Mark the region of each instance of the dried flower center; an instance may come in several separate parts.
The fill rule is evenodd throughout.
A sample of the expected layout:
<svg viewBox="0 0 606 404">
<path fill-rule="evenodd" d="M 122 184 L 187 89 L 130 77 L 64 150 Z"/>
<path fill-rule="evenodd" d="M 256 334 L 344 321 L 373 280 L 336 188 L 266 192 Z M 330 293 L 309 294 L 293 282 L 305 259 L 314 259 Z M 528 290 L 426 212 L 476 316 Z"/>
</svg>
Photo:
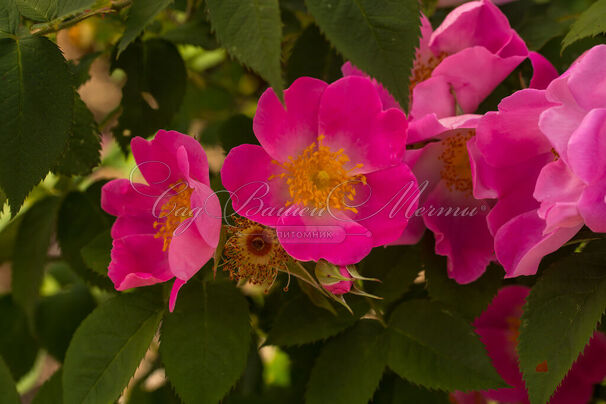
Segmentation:
<svg viewBox="0 0 606 404">
<path fill-rule="evenodd" d="M 467 141 L 475 135 L 475 129 L 462 129 L 442 140 L 443 151 L 438 159 L 443 162 L 443 167 L 440 172 L 442 178 L 450 191 L 459 191 L 471 194 L 473 188 L 473 184 L 469 157 L 467 149 Z"/>
<path fill-rule="evenodd" d="M 409 84 L 409 95 L 411 102 L 413 91 L 416 85 L 430 78 L 434 69 L 435 69 L 448 54 L 444 52 L 441 53 L 437 56 L 432 55 L 429 57 L 423 57 L 419 49 L 417 49 L 416 54 L 411 73 Z"/>
<path fill-rule="evenodd" d="M 357 214 L 357 209 L 347 205 L 347 200 L 352 201 L 356 194 L 355 184 L 361 183 L 366 184 L 366 179 L 364 175 L 351 175 L 352 171 L 362 167 L 362 164 L 358 164 L 349 169 L 345 168 L 350 159 L 342 148 L 334 152 L 328 146 L 321 144 L 324 138 L 321 134 L 318 138 L 318 143 L 314 142 L 295 158 L 289 156 L 287 161 L 283 163 L 271 161 L 284 169 L 284 172 L 278 175 L 272 175 L 269 180 L 276 178 L 285 178 L 288 186 L 291 199 L 287 201 L 286 206 L 297 204 L 320 209 L 328 206 L 332 208 L 349 210 Z"/>
<path fill-rule="evenodd" d="M 176 229 L 180 226 L 182 222 L 193 216 L 191 208 L 191 196 L 193 189 L 189 187 L 187 183 L 179 182 L 171 185 L 170 190 L 170 195 L 167 200 L 162 206 L 158 218 L 153 225 L 157 232 L 154 237 L 163 239 L 163 252 L 168 249 Z"/>
<path fill-rule="evenodd" d="M 239 280 L 246 279 L 253 284 L 264 285 L 268 291 L 276 278 L 280 268 L 285 268 L 289 257 L 280 244 L 274 230 L 244 218 L 234 218 L 235 225 L 227 230 L 230 236 L 225 245 L 223 253 L 225 260 L 223 269 L 229 271 L 231 279 Z"/>
</svg>

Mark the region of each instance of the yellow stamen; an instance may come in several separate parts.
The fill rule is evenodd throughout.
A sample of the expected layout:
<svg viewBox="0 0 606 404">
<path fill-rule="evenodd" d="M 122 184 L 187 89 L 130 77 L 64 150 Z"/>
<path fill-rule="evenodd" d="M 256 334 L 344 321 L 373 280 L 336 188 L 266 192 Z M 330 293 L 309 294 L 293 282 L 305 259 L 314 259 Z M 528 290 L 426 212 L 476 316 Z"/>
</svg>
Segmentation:
<svg viewBox="0 0 606 404">
<path fill-rule="evenodd" d="M 329 146 L 321 144 L 325 136 L 321 135 L 318 139 L 318 144 L 314 142 L 295 158 L 289 156 L 287 161 L 283 163 L 271 161 L 284 169 L 283 173 L 270 176 L 269 180 L 276 178 L 285 178 L 289 188 L 290 200 L 285 204 L 289 206 L 295 204 L 322 209 L 328 206 L 332 209 L 338 209 L 349 210 L 357 214 L 357 209 L 347 205 L 346 200 L 352 201 L 356 195 L 355 186 L 359 183 L 366 184 L 366 179 L 364 175 L 351 173 L 355 170 L 361 168 L 363 164 L 357 164 L 349 169 L 345 168 L 350 159 L 342 148 L 332 152 Z"/>
<path fill-rule="evenodd" d="M 167 250 L 170 244 L 176 229 L 180 226 L 182 222 L 193 216 L 191 208 L 191 196 L 193 189 L 188 187 L 187 183 L 176 183 L 171 186 L 170 198 L 162 205 L 158 219 L 154 222 L 153 227 L 158 230 L 154 237 L 163 239 L 163 251 Z"/>
<path fill-rule="evenodd" d="M 475 135 L 475 129 L 462 129 L 442 140 L 443 152 L 438 158 L 443 163 L 443 167 L 440 173 L 450 191 L 454 190 L 471 194 L 473 186 L 470 162 L 467 147 L 467 141 Z"/>
</svg>

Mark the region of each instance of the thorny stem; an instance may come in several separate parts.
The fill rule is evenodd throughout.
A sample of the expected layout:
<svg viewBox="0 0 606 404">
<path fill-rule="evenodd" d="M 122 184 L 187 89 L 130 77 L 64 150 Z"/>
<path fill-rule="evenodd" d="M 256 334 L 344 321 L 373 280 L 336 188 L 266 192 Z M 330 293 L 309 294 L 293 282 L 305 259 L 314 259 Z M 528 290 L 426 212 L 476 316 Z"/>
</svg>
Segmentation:
<svg viewBox="0 0 606 404">
<path fill-rule="evenodd" d="M 36 35 L 45 35 L 51 33 L 56 32 L 74 25 L 90 17 L 115 13 L 131 5 L 132 0 L 114 0 L 107 6 L 98 9 L 86 10 L 82 13 L 74 16 L 70 15 L 61 17 L 47 23 L 34 25 L 32 28 L 31 34 Z"/>
</svg>

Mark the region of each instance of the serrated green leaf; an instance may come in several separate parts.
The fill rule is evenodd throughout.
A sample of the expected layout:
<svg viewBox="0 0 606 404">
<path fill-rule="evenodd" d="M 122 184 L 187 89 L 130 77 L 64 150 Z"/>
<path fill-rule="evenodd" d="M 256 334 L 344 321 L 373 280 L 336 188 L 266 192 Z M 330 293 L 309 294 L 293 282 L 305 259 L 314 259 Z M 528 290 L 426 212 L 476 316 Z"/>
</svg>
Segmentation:
<svg viewBox="0 0 606 404">
<path fill-rule="evenodd" d="M 81 250 L 82 257 L 86 265 L 94 271 L 101 275 L 106 276 L 111 259 L 111 251 L 113 244 L 110 229 L 101 233 L 94 238 L 86 245 Z"/>
<path fill-rule="evenodd" d="M 118 55 L 120 55 L 127 47 L 134 40 L 142 33 L 144 28 L 163 10 L 174 0 L 134 0 L 128 14 L 125 31 L 118 45 Z"/>
<path fill-rule="evenodd" d="M 550 266 L 531 290 L 525 305 L 517 350 L 519 354 L 519 361 L 529 394 L 530 402 L 534 404 L 547 402 L 591 337 L 606 307 L 606 241 L 597 241 L 590 244 L 582 254 L 576 254 Z M 546 361 L 548 372 L 537 372 L 536 366 Z"/>
<path fill-rule="evenodd" d="M 445 310 L 441 305 L 425 300 L 414 300 L 402 303 L 394 310 L 389 321 L 390 341 L 388 366 L 398 374 L 413 383 L 429 388 L 449 391 L 458 390 L 481 390 L 507 387 L 493 367 L 484 347 L 470 325 L 464 320 Z"/>
<path fill-rule="evenodd" d="M 169 125 L 173 116 L 179 108 L 183 100 L 186 86 L 186 71 L 184 63 L 176 47 L 171 43 L 162 39 L 153 39 L 143 42 L 137 41 L 131 44 L 120 56 L 111 67 L 124 69 L 127 76 L 127 82 L 123 88 L 122 111 L 118 125 L 113 131 L 115 137 L 125 150 L 132 137 L 139 136 L 146 138 Z"/>
<path fill-rule="evenodd" d="M 315 25 L 311 24 L 303 31 L 295 43 L 286 67 L 287 83 L 290 84 L 299 77 L 305 76 L 314 77 L 328 82 L 332 82 L 341 77 L 341 67 L 343 63 L 342 57 L 333 49 Z"/>
<path fill-rule="evenodd" d="M 248 304 L 240 292 L 229 282 L 203 283 L 190 282 L 180 292 L 175 311 L 165 316 L 162 328 L 162 341 L 160 349 L 167 375 L 178 394 L 187 403 L 216 403 L 226 394 L 239 378 L 245 368 L 250 341 L 250 330 L 248 310 Z"/>
<path fill-rule="evenodd" d="M 122 294 L 102 304 L 85 319 L 76 332 L 67 351 L 63 368 L 63 387 L 65 404 L 93 404 L 109 402 L 116 400 L 132 376 L 147 350 L 157 330 L 163 314 L 163 304 L 155 289 L 129 294 Z"/>
<path fill-rule="evenodd" d="M 14 380 L 12 378 L 10 372 L 8 368 L 0 356 L 0 391 L 2 394 L 0 401 L 3 404 L 20 404 L 21 401 L 17 392 Z"/>
<path fill-rule="evenodd" d="M 449 393 L 437 390 L 430 390 L 413 384 L 402 379 L 398 376 L 390 372 L 385 375 L 376 393 L 372 400 L 371 404 L 400 404 L 404 403 L 417 404 L 453 404 L 449 399 Z"/>
<path fill-rule="evenodd" d="M 0 5 L 0 33 L 13 34 L 15 33 L 19 24 L 19 12 L 17 8 L 14 0 L 4 0 Z"/>
<path fill-rule="evenodd" d="M 60 197 L 48 196 L 38 201 L 25 213 L 18 230 L 13 255 L 12 295 L 16 302 L 20 304 L 28 315 L 33 319 L 33 312 L 39 295 L 39 291 L 42 281 L 51 237 L 55 229 L 57 215 L 61 201 Z"/>
<path fill-rule="evenodd" d="M 334 315 L 327 310 L 319 307 L 313 304 L 304 296 L 300 296 L 287 302 L 280 310 L 268 335 L 267 344 L 283 346 L 301 345 L 328 338 L 337 334 L 354 324 L 362 313 L 358 309 L 358 315 L 352 315 L 346 309 L 341 306 L 337 307 L 337 315 Z M 362 308 L 363 304 L 355 304 L 354 308 Z M 358 303 L 362 303 L 360 299 L 355 299 Z"/>
<path fill-rule="evenodd" d="M 356 326 L 331 340 L 325 345 L 312 370 L 306 394 L 306 404 L 313 404 L 367 404 L 378 386 L 387 362 L 387 349 L 385 329 L 378 322 L 369 320 L 361 320 Z"/>
<path fill-rule="evenodd" d="M 217 49 L 219 45 L 211 31 L 210 23 L 201 17 L 196 19 L 189 21 L 170 30 L 163 34 L 162 37 L 163 38 L 174 43 L 183 44 L 189 44 L 202 47 L 206 50 L 212 50 Z"/>
<path fill-rule="evenodd" d="M 10 295 L 6 295 L 0 298 L 0 331 L 0 357 L 4 358 L 5 363 L 9 368 L 14 379 L 18 380 L 28 372 L 33 366 L 38 350 L 38 346 L 30 332 L 28 324 L 27 317 L 21 307 L 15 304 Z"/>
<path fill-rule="evenodd" d="M 0 88 L 0 139 L 3 145 L 0 149 L 0 186 L 9 198 L 12 214 L 17 212 L 27 194 L 48 172 L 60 154 L 66 141 L 71 122 L 73 106 L 73 96 L 72 79 L 62 54 L 55 44 L 45 38 L 28 37 L 21 39 L 0 39 L 0 77 L 2 81 Z"/>
<path fill-rule="evenodd" d="M 42 385 L 36 394 L 31 404 L 54 404 L 63 403 L 62 376 L 62 371 L 63 370 L 59 369 Z"/>
<path fill-rule="evenodd" d="M 69 66 L 75 79 L 75 87 L 78 88 L 85 83 L 90 79 L 90 73 L 89 75 L 90 68 L 93 62 L 100 56 L 102 52 L 92 52 L 82 56 L 75 64 L 73 61 L 69 61 Z"/>
<path fill-rule="evenodd" d="M 219 41 L 228 53 L 259 74 L 274 90 L 282 99 L 283 83 L 280 64 L 281 50 L 281 24 L 278 0 L 207 0 L 206 4 L 212 26 Z"/>
<path fill-rule="evenodd" d="M 97 130 L 97 126 L 93 116 L 86 105 L 81 99 L 77 92 L 74 92 L 74 105 L 72 123 L 67 143 L 53 170 L 54 172 L 69 176 L 74 175 L 85 175 L 91 172 L 93 168 L 100 163 L 101 140 Z"/>
<path fill-rule="evenodd" d="M 103 0 L 60 0 L 58 2 L 56 15 L 59 17 L 63 17 L 69 14 L 73 14 L 84 11 L 87 9 L 92 8 L 97 3 L 103 3 Z M 104 2 L 107 3 L 107 1 Z"/>
<path fill-rule="evenodd" d="M 43 348 L 57 360 L 61 362 L 63 361 L 70 342 L 75 331 L 85 318 L 93 311 L 96 306 L 96 302 L 86 286 L 82 283 L 78 283 L 69 288 L 51 296 L 47 296 L 41 299 L 36 308 L 35 325 L 36 334 Z"/>
<path fill-rule="evenodd" d="M 606 32 L 606 20 L 604 17 L 606 14 L 606 0 L 599 0 L 594 3 L 580 15 L 572 25 L 569 32 L 566 35 L 562 41 L 562 51 L 575 42 L 583 38 L 592 37 Z"/>
<path fill-rule="evenodd" d="M 48 21 L 54 18 L 57 14 L 58 0 L 14 0 L 21 14 L 25 17 L 34 21 Z"/>
<path fill-rule="evenodd" d="M 418 0 L 306 0 L 307 7 L 321 29 L 338 51 L 355 65 L 383 84 L 406 111 L 409 95 L 409 77 L 419 36 L 420 16 Z"/>
</svg>

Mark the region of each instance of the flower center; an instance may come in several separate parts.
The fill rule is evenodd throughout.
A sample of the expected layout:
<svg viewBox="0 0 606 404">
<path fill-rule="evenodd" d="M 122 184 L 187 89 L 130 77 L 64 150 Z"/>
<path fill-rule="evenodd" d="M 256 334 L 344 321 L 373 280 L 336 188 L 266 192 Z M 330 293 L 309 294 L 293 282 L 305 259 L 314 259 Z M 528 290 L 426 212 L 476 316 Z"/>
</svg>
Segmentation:
<svg viewBox="0 0 606 404">
<path fill-rule="evenodd" d="M 167 250 L 173 237 L 175 230 L 180 226 L 182 222 L 193 216 L 191 208 L 191 196 L 193 189 L 189 187 L 187 183 L 179 182 L 171 185 L 171 195 L 166 202 L 162 205 L 158 219 L 154 222 L 153 227 L 158 230 L 154 237 L 163 239 L 163 251 Z"/>
<path fill-rule="evenodd" d="M 359 183 L 366 184 L 366 179 L 364 175 L 352 175 L 351 171 L 362 167 L 362 164 L 358 164 L 348 169 L 344 167 L 350 160 L 342 148 L 336 151 L 331 151 L 330 147 L 321 144 L 325 136 L 321 135 L 318 139 L 318 143 L 314 142 L 295 158 L 289 156 L 287 161 L 283 163 L 274 160 L 273 163 L 278 165 L 284 169 L 283 173 L 270 176 L 269 180 L 276 178 L 285 178 L 288 186 L 291 199 L 285 205 L 299 204 L 320 209 L 328 206 L 332 208 L 349 210 L 357 214 L 357 209 L 347 205 L 346 200 L 353 201 L 356 194 L 355 186 Z"/>
<path fill-rule="evenodd" d="M 438 56 L 432 55 L 424 58 L 418 48 L 417 50 L 409 82 L 409 98 L 411 102 L 413 91 L 416 85 L 430 78 L 433 71 L 448 54 L 444 52 L 440 53 Z"/>
<path fill-rule="evenodd" d="M 469 157 L 467 149 L 467 141 L 475 135 L 475 129 L 462 129 L 442 140 L 443 151 L 438 159 L 443 162 L 443 167 L 440 172 L 442 178 L 450 191 L 459 191 L 471 194 L 473 188 L 473 184 Z"/>
<path fill-rule="evenodd" d="M 235 217 L 235 226 L 228 228 L 230 236 L 225 245 L 223 253 L 225 258 L 223 269 L 229 271 L 231 279 L 239 280 L 246 279 L 253 284 L 264 285 L 269 289 L 277 276 L 279 269 L 285 267 L 289 257 L 280 245 L 274 230 L 244 218 Z"/>
</svg>

